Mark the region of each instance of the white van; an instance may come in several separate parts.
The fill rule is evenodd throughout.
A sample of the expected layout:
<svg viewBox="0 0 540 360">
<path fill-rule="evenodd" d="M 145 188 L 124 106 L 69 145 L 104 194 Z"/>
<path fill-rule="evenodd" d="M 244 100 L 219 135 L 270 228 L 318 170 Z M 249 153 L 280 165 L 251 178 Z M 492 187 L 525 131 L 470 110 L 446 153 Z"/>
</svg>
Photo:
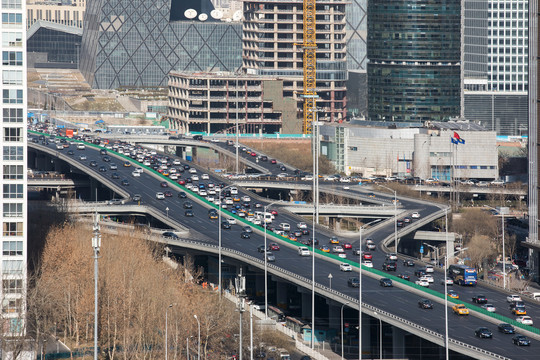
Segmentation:
<svg viewBox="0 0 540 360">
<path fill-rule="evenodd" d="M 540 292 L 533 292 L 532 295 L 533 299 L 539 301 L 540 301 Z"/>
</svg>

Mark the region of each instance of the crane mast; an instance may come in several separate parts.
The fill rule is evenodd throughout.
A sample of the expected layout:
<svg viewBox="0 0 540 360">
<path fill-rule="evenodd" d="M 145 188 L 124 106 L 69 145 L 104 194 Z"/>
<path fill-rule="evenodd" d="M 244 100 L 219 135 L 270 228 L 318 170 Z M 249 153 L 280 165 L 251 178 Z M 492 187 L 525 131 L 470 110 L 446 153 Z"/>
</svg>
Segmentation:
<svg viewBox="0 0 540 360">
<path fill-rule="evenodd" d="M 304 99 L 303 114 L 303 125 L 302 130 L 304 134 L 312 134 L 312 123 L 314 119 L 316 104 L 316 52 L 317 48 L 316 39 L 316 0 L 303 0 L 303 87 L 303 95 Z"/>
</svg>

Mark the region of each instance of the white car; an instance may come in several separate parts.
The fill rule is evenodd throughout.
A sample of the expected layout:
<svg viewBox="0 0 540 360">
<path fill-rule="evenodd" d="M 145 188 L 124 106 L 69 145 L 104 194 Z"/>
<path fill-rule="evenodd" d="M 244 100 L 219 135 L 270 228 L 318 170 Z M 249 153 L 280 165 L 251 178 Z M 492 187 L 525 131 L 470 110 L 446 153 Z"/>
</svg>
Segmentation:
<svg viewBox="0 0 540 360">
<path fill-rule="evenodd" d="M 286 223 L 280 223 L 279 226 L 282 230 L 289 231 L 290 229 L 290 224 Z"/>
<path fill-rule="evenodd" d="M 212 202 L 216 201 L 215 200 L 214 196 L 210 195 L 210 194 L 208 191 L 207 201 Z"/>
<path fill-rule="evenodd" d="M 231 187 L 230 190 L 231 195 L 237 195 L 238 193 L 238 189 L 235 187 Z"/>
<path fill-rule="evenodd" d="M 248 196 L 246 195 L 242 197 L 242 201 L 245 202 L 250 202 L 251 200 L 252 199 Z"/>
<path fill-rule="evenodd" d="M 200 189 L 199 191 L 199 195 L 204 197 L 208 195 L 206 190 L 204 189 Z"/>
<path fill-rule="evenodd" d="M 432 283 L 434 282 L 434 278 L 430 275 L 427 275 L 420 277 L 419 281 L 420 280 L 424 280 L 428 282 L 428 283 Z"/>
<path fill-rule="evenodd" d="M 192 175 L 191 178 L 192 181 L 199 181 L 199 179 L 198 175 Z"/>
<path fill-rule="evenodd" d="M 446 278 L 446 285 L 449 285 L 450 286 L 454 284 L 453 280 L 449 278 Z M 444 277 L 442 280 L 441 278 L 441 284 L 444 285 L 445 281 Z"/>
<path fill-rule="evenodd" d="M 198 172 L 197 171 L 195 168 L 190 168 L 189 171 L 190 174 L 194 174 Z"/>
<path fill-rule="evenodd" d="M 338 253 L 338 257 L 342 258 L 346 258 L 346 253 L 342 252 L 344 253 Z"/>
<path fill-rule="evenodd" d="M 496 310 L 495 306 L 492 304 L 488 304 L 490 303 L 486 304 L 485 304 L 481 306 L 481 307 L 489 312 L 495 312 Z"/>
<path fill-rule="evenodd" d="M 362 262 L 362 266 L 363 264 L 364 266 L 369 268 L 373 268 L 373 264 L 371 260 L 365 260 Z"/>
<path fill-rule="evenodd" d="M 78 150 L 85 150 L 85 145 L 83 144 L 78 144 L 77 147 Z"/>
<path fill-rule="evenodd" d="M 425 280 L 420 279 L 415 281 L 415 284 L 425 287 L 429 287 L 429 282 Z"/>
<path fill-rule="evenodd" d="M 376 245 L 375 244 L 372 240 L 368 239 L 367 241 L 366 239 L 366 247 L 370 250 L 374 250 L 376 249 Z"/>
<path fill-rule="evenodd" d="M 170 174 L 169 178 L 172 180 L 178 180 L 178 175 L 174 173 L 173 173 L 171 174 Z"/>
<path fill-rule="evenodd" d="M 398 260 L 397 255 L 396 253 L 391 253 L 386 256 L 388 260 L 395 261 L 397 261 Z"/>
<path fill-rule="evenodd" d="M 132 172 L 132 176 L 135 177 L 139 177 L 141 176 L 140 172 L 135 170 L 135 171 Z"/>
<path fill-rule="evenodd" d="M 300 229 L 307 229 L 307 224 L 305 222 L 301 222 L 297 224 L 297 227 Z"/>
<path fill-rule="evenodd" d="M 165 197 L 164 193 L 160 192 L 156 193 L 156 199 L 162 200 L 166 198 Z"/>
<path fill-rule="evenodd" d="M 434 269 L 432 265 L 426 265 L 426 273 L 433 273 L 434 271 Z"/>
<path fill-rule="evenodd" d="M 529 316 L 520 316 L 516 318 L 516 321 L 525 325 L 533 325 L 533 321 L 531 317 Z"/>
<path fill-rule="evenodd" d="M 142 174 L 144 171 L 145 170 L 141 167 L 138 167 L 134 170 L 140 172 Z"/>
<path fill-rule="evenodd" d="M 344 177 L 343 177 L 339 179 L 340 182 L 345 183 L 349 183 L 351 182 L 350 178 Z"/>
<path fill-rule="evenodd" d="M 352 266 L 350 264 L 346 263 L 341 263 L 340 266 L 340 271 L 347 272 L 351 272 L 352 270 Z"/>
<path fill-rule="evenodd" d="M 420 218 L 420 214 L 418 212 L 414 212 L 411 214 L 411 218 L 416 219 Z"/>
<path fill-rule="evenodd" d="M 333 247 L 332 252 L 335 253 L 344 253 L 344 250 L 342 246 L 338 245 L 337 245 Z"/>
<path fill-rule="evenodd" d="M 236 219 L 232 218 L 228 218 L 227 220 L 229 224 L 234 225 L 237 223 Z"/>
<path fill-rule="evenodd" d="M 518 295 L 515 294 L 507 296 L 507 302 L 512 303 L 510 302 L 522 301 L 522 297 L 521 299 L 520 295 Z"/>
<path fill-rule="evenodd" d="M 209 180 L 209 175 L 207 174 L 202 174 L 201 177 L 201 179 L 205 180 Z"/>
<path fill-rule="evenodd" d="M 298 254 L 301 256 L 310 256 L 311 254 L 308 248 L 306 247 L 299 247 L 298 250 Z"/>
</svg>

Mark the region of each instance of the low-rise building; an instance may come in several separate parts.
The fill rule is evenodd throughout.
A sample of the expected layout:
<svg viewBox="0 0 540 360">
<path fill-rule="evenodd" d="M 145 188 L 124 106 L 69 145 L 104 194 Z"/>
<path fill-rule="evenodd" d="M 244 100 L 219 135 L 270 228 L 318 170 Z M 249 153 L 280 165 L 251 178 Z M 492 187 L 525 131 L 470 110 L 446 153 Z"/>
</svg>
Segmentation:
<svg viewBox="0 0 540 360">
<path fill-rule="evenodd" d="M 396 176 L 402 177 L 413 176 L 424 179 L 433 178 L 448 182 L 452 179 L 498 179 L 498 161 L 496 132 L 487 130 L 477 124 L 465 121 L 451 121 L 449 122 L 428 122 L 422 127 L 396 127 L 394 123 L 388 126 L 373 122 L 354 122 L 346 126 L 340 125 L 325 125 L 321 127 L 321 153 L 328 156 L 338 171 L 348 174 L 360 174 L 365 177 L 374 176 L 381 176 L 385 177 Z"/>
<path fill-rule="evenodd" d="M 220 132 L 235 132 L 238 119 L 239 132 L 256 133 L 273 133 L 277 132 L 292 133 L 299 133 L 301 129 L 301 121 L 298 117 L 295 100 L 283 97 L 283 81 L 277 78 L 266 77 L 254 75 L 239 75 L 229 72 L 170 72 L 169 77 L 169 96 L 168 115 L 172 128 L 178 129 L 180 133 L 195 132 L 215 133 Z"/>
</svg>

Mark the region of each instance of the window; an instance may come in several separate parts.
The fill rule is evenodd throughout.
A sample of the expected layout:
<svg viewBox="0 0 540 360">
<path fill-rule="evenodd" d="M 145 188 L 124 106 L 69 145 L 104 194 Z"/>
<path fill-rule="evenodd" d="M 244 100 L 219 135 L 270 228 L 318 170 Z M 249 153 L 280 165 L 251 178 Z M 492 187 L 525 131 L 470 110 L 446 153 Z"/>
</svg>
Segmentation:
<svg viewBox="0 0 540 360">
<path fill-rule="evenodd" d="M 16 299 L 3 299 L 2 304 L 2 311 L 4 314 L 9 313 L 15 313 L 23 311 L 22 306 L 22 301 L 21 297 Z"/>
<path fill-rule="evenodd" d="M 22 256 L 23 254 L 23 242 L 21 241 L 4 241 L 3 244 L 3 255 L 6 256 Z"/>
<path fill-rule="evenodd" d="M 23 236 L 23 232 L 24 224 L 21 222 L 4 222 L 3 225 L 3 235 L 4 237 L 15 236 Z M 5 250 L 5 245 L 4 248 Z"/>
<path fill-rule="evenodd" d="M 3 90 L 3 103 L 6 104 L 22 104 L 23 102 L 23 90 L 21 89 L 6 89 L 8 90 Z"/>
<path fill-rule="evenodd" d="M 18 70 L 3 70 L 2 73 L 2 83 L 5 85 L 22 85 L 23 81 L 23 75 L 22 71 Z"/>
<path fill-rule="evenodd" d="M 22 9 L 22 0 L 2 0 L 2 8 L 5 9 Z"/>
<path fill-rule="evenodd" d="M 7 279 L 2 281 L 3 285 L 3 293 L 6 294 L 11 294 L 22 293 L 23 289 L 23 280 L 21 279 Z"/>
<path fill-rule="evenodd" d="M 22 32 L 6 32 L 2 34 L 2 46 L 5 47 L 21 47 L 22 45 Z"/>
<path fill-rule="evenodd" d="M 3 179 L 8 180 L 22 180 L 23 178 L 23 166 L 21 165 L 3 165 Z"/>
<path fill-rule="evenodd" d="M 23 197 L 23 184 L 4 184 L 3 187 L 3 198 L 6 199 L 17 199 L 15 198 L 22 199 Z"/>
<path fill-rule="evenodd" d="M 23 261 L 21 260 L 3 260 L 2 263 L 2 273 L 5 274 L 22 274 L 22 273 L 23 267 L 22 269 Z"/>
<path fill-rule="evenodd" d="M 4 141 L 9 142 L 22 142 L 22 138 L 21 136 L 22 132 L 22 128 L 4 128 Z"/>
<path fill-rule="evenodd" d="M 2 13 L 2 21 L 3 25 L 12 25 L 21 26 L 22 24 L 22 14 L 8 13 Z"/>
<path fill-rule="evenodd" d="M 3 56 L 3 65 L 14 66 L 21 66 L 23 65 L 23 61 L 22 52 L 16 51 L 4 51 L 2 52 Z"/>
<path fill-rule="evenodd" d="M 4 203 L 3 206 L 3 216 L 8 218 L 11 217 L 22 217 L 23 213 L 22 214 L 23 204 L 21 203 Z"/>
<path fill-rule="evenodd" d="M 4 146 L 3 149 L 3 160 L 7 161 L 14 160 L 24 160 L 23 157 L 23 147 L 21 146 Z"/>
<path fill-rule="evenodd" d="M 3 109 L 3 122 L 6 123 L 12 122 L 17 123 L 22 123 L 23 121 L 23 109 L 15 108 L 7 108 Z"/>
</svg>

